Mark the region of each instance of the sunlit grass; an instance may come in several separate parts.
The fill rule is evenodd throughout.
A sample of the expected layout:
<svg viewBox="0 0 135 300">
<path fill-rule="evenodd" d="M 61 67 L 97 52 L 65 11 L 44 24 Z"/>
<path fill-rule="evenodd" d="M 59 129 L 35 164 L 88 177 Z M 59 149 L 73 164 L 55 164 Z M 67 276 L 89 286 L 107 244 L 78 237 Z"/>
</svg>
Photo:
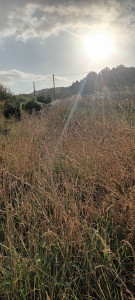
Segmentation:
<svg viewBox="0 0 135 300">
<path fill-rule="evenodd" d="M 134 299 L 134 280 L 133 276 L 134 270 L 134 208 L 135 190 L 134 186 L 135 180 L 134 166 L 135 156 L 135 141 L 134 120 L 131 113 L 129 119 L 126 111 L 110 101 L 80 101 L 77 107 L 69 121 L 70 109 L 74 106 L 73 99 L 60 103 L 44 113 L 40 116 L 23 116 L 20 122 L 11 121 L 8 133 L 0 132 L 0 172 L 1 176 L 0 187 L 0 215 L 1 219 L 0 232 L 1 239 L 0 293 L 1 299 L 52 299 L 82 299 Z M 1 119 L 2 129 L 5 122 Z M 66 131 L 62 132 L 66 125 Z"/>
</svg>

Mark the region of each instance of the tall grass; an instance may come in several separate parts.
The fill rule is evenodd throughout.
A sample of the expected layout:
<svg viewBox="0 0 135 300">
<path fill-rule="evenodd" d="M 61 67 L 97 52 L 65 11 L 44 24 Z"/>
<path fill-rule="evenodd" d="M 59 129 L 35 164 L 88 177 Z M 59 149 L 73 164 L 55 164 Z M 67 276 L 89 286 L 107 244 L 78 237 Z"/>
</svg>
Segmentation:
<svg viewBox="0 0 135 300">
<path fill-rule="evenodd" d="M 134 211 L 135 189 L 135 133 L 133 118 L 127 118 L 127 110 L 120 108 L 116 103 L 101 101 L 80 101 L 76 110 L 66 126 L 73 103 L 73 99 L 53 105 L 50 110 L 45 112 L 40 116 L 24 116 L 20 122 L 11 122 L 9 130 L 6 135 L 1 129 L 0 138 L 0 213 L 1 220 L 0 231 L 1 240 L 0 245 L 1 250 L 0 265 L 0 299 L 7 300 L 30 299 L 34 300 L 41 299 L 53 300 L 72 299 L 76 300 L 93 299 L 102 299 L 106 300 L 117 299 L 134 299 Z M 1 118 L 1 128 L 3 128 L 3 121 Z"/>
</svg>

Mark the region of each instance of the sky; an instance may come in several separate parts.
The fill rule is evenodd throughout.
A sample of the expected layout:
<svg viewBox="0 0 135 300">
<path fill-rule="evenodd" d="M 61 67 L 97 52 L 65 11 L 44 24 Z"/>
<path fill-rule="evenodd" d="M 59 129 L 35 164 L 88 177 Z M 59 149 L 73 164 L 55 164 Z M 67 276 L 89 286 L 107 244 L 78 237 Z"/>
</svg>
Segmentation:
<svg viewBox="0 0 135 300">
<path fill-rule="evenodd" d="M 0 0 L 0 83 L 11 90 L 13 94 L 30 93 L 33 89 L 33 82 L 35 82 L 36 90 L 53 86 L 52 74 L 55 74 L 55 82 L 56 86 L 66 86 L 70 85 L 75 81 L 84 78 L 88 72 L 93 71 L 98 72 L 106 67 L 115 67 L 121 64 L 130 67 L 135 65 L 135 0 L 129 0 L 68 0 Z M 91 44 L 95 36 L 98 36 L 100 31 L 100 43 L 96 44 L 97 50 L 93 49 Z M 108 52 L 107 55 L 98 57 L 100 48 L 100 54 Z M 110 44 L 112 46 L 110 53 L 109 50 Z"/>
</svg>

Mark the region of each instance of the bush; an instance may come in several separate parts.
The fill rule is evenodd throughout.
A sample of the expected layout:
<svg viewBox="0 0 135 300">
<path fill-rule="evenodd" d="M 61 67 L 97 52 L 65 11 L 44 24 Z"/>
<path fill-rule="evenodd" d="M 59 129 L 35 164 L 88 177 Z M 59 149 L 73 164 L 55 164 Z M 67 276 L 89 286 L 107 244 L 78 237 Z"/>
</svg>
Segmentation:
<svg viewBox="0 0 135 300">
<path fill-rule="evenodd" d="M 24 97 L 18 97 L 19 102 L 22 104 L 26 102 L 28 100 Z"/>
<path fill-rule="evenodd" d="M 9 118 L 13 116 L 17 118 L 18 119 L 22 118 L 21 117 L 20 105 L 19 101 L 15 100 L 17 99 L 13 97 L 13 98 L 9 100 L 9 99 L 5 101 L 4 106 L 4 117 Z"/>
<path fill-rule="evenodd" d="M 22 107 L 24 110 L 30 114 L 32 114 L 33 111 L 38 112 L 42 109 L 41 103 L 40 105 L 37 101 L 33 100 L 32 100 L 28 101 L 28 102 L 23 104 Z"/>
<path fill-rule="evenodd" d="M 52 100 L 51 96 L 48 94 L 46 95 L 41 95 L 37 97 L 37 101 L 41 103 L 48 104 L 50 104 Z"/>
<path fill-rule="evenodd" d="M 4 86 L 0 85 L 0 101 L 3 101 L 9 98 L 11 95 L 10 91 L 5 88 Z"/>
</svg>

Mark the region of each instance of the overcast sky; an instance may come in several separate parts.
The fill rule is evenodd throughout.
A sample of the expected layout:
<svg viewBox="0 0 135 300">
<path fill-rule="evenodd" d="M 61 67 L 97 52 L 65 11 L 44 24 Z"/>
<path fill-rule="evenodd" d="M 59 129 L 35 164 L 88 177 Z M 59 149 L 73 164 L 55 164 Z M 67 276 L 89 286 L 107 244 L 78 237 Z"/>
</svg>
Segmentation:
<svg viewBox="0 0 135 300">
<path fill-rule="evenodd" d="M 85 0 L 14 0 L 0 0 L 0 83 L 10 88 L 13 93 L 20 93 L 25 90 L 32 92 L 32 82 L 35 81 L 37 90 L 45 87 L 52 87 L 52 74 L 61 75 L 56 77 L 56 86 L 64 86 L 69 85 L 77 79 L 83 78 L 88 71 L 99 71 L 107 66 L 111 68 L 121 64 L 128 66 L 135 66 L 135 0 L 99 0 L 95 1 Z M 113 37 L 115 45 L 115 50 L 109 57 L 97 62 L 92 60 L 86 51 L 83 41 L 83 37 L 87 36 L 93 30 L 97 29 L 105 28 Z"/>
</svg>

